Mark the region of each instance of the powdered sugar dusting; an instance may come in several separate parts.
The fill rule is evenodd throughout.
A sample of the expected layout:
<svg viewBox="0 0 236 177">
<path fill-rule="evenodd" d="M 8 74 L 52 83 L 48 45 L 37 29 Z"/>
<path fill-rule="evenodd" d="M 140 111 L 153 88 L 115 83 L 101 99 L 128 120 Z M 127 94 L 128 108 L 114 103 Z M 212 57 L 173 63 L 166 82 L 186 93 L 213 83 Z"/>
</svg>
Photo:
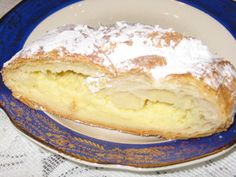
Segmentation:
<svg viewBox="0 0 236 177">
<path fill-rule="evenodd" d="M 236 74 L 235 69 L 228 61 L 226 61 L 219 59 L 217 59 L 209 65 L 209 63 L 207 67 L 209 68 L 208 70 L 204 69 L 206 68 L 202 69 L 201 78 L 210 86 L 214 86 L 216 89 L 222 86 L 226 86 L 227 87 L 231 90 L 233 91 L 233 96 L 235 97 L 236 92 L 236 88 L 233 83 L 234 82 L 234 78 L 236 78 Z"/>
<path fill-rule="evenodd" d="M 189 38 L 191 39 L 183 39 L 175 48 L 171 47 L 169 47 L 159 48 L 156 52 L 161 56 L 165 57 L 167 61 L 167 65 L 162 67 L 157 67 L 151 70 L 151 72 L 156 79 L 159 80 L 159 79 L 171 74 L 178 74 L 191 73 L 196 76 L 200 77 L 202 73 L 198 70 L 199 69 L 195 66 L 201 62 L 202 66 L 206 63 L 206 64 L 214 59 L 214 58 L 206 46 L 202 45 L 201 41 L 194 39 Z"/>
<path fill-rule="evenodd" d="M 155 78 L 157 82 L 161 79 L 171 74 L 180 74 L 189 73 L 199 79 L 203 79 L 209 86 L 217 89 L 222 83 L 226 84 L 231 82 L 232 78 L 236 77 L 235 71 L 231 64 L 226 62 L 222 65 L 217 64 L 221 60 L 211 54 L 207 47 L 199 40 L 192 38 L 186 38 L 170 29 L 163 29 L 158 26 L 154 26 L 139 24 L 130 24 L 123 22 L 117 22 L 116 24 L 109 26 L 101 26 L 96 29 L 83 25 L 66 25 L 58 28 L 47 33 L 45 36 L 26 47 L 19 53 L 13 59 L 20 55 L 21 56 L 26 58 L 31 56 L 40 52 L 49 52 L 57 49 L 59 55 L 61 56 L 65 55 L 65 51 L 71 54 L 78 54 L 86 56 L 96 56 L 92 61 L 107 68 L 112 67 L 115 73 L 126 72 L 140 66 L 132 61 L 137 57 L 154 55 L 164 57 L 166 64 L 164 65 L 157 65 L 145 71 L 151 74 Z M 104 82 L 104 79 L 94 78 L 88 78 L 87 83 L 93 86 L 92 90 L 96 92 L 103 88 L 100 83 Z"/>
<path fill-rule="evenodd" d="M 92 29 L 85 25 L 69 25 L 65 26 L 59 27 L 58 28 L 49 32 L 42 38 L 41 39 L 34 42 L 29 46 L 24 49 L 23 55 L 25 55 L 25 56 L 34 54 L 42 50 L 45 52 L 49 52 L 55 49 L 59 49 L 64 48 L 71 53 L 79 53 L 83 55 L 87 55 L 92 53 L 96 50 L 96 46 L 98 46 L 99 42 L 96 38 L 94 33 L 95 33 L 94 29 Z"/>
</svg>

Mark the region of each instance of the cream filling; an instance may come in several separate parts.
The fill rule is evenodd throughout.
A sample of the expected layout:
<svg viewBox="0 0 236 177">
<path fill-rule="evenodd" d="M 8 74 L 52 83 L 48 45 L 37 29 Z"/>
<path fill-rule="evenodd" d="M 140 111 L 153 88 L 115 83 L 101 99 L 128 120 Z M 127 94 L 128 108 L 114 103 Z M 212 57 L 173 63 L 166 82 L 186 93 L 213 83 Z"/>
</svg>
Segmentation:
<svg viewBox="0 0 236 177">
<path fill-rule="evenodd" d="M 186 109 L 182 108 L 170 103 L 177 98 L 177 96 L 167 91 L 138 91 L 134 94 L 127 92 L 123 92 L 111 94 L 105 94 L 102 92 L 92 93 L 88 88 L 88 86 L 85 81 L 87 76 L 69 71 L 58 73 L 44 72 L 40 72 L 21 73 L 21 77 L 14 77 L 19 79 L 15 82 L 18 93 L 24 95 L 29 99 L 45 107 L 54 112 L 74 120 L 79 120 L 86 123 L 108 127 L 118 129 L 128 129 L 133 131 L 142 130 L 155 130 L 171 132 L 180 132 L 186 129 L 190 134 L 197 131 L 204 132 L 210 128 L 209 123 L 202 114 L 200 110 L 189 107 Z M 185 98 L 185 100 L 178 100 L 176 104 L 191 104 L 191 98 Z M 149 95 L 146 99 L 142 99 L 144 95 Z M 155 97 L 159 97 L 159 101 L 155 98 Z M 135 109 L 132 108 L 134 104 Z M 168 101 L 169 98 L 172 101 Z"/>
</svg>

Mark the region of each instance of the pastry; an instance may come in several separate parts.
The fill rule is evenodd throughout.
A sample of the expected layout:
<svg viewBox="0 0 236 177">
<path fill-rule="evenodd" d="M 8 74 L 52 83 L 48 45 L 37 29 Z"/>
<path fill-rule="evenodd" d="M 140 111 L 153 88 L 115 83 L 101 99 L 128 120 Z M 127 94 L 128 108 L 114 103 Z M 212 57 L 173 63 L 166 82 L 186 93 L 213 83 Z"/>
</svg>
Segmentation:
<svg viewBox="0 0 236 177">
<path fill-rule="evenodd" d="M 64 118 L 82 122 L 86 124 L 112 129 L 134 134 L 148 136 L 153 135 L 165 138 L 190 138 L 206 136 L 226 130 L 233 121 L 235 111 L 236 75 L 235 68 L 228 60 L 214 56 L 201 41 L 191 37 L 187 37 L 170 29 L 163 29 L 158 26 L 154 26 L 139 24 L 131 24 L 124 22 L 119 22 L 109 26 L 101 26 L 97 28 L 92 28 L 85 25 L 66 25 L 48 32 L 45 36 L 20 50 L 12 59 L 5 63 L 2 72 L 4 83 L 12 92 L 15 97 L 34 109 L 41 109 Z"/>
</svg>

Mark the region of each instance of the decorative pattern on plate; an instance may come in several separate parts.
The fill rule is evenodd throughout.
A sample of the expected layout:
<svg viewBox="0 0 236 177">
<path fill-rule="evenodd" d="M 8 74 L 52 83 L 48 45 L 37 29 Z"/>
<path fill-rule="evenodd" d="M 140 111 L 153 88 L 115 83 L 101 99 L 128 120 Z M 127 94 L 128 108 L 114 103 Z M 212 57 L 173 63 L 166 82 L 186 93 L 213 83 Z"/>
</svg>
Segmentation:
<svg viewBox="0 0 236 177">
<path fill-rule="evenodd" d="M 29 136 L 49 147 L 73 157 L 83 160 L 96 163 L 107 164 L 116 164 L 140 167 L 156 167 L 174 164 L 191 160 L 212 154 L 224 149 L 233 144 L 236 140 L 236 123 L 226 132 L 214 135 L 210 137 L 192 139 L 190 140 L 175 140 L 151 144 L 126 144 L 104 141 L 92 138 L 75 132 L 61 125 L 53 120 L 41 111 L 35 111 L 15 99 L 10 95 L 0 94 L 0 102 L 8 114 L 15 126 Z"/>
<path fill-rule="evenodd" d="M 41 111 L 32 110 L 22 103 L 13 98 L 9 90 L 3 84 L 0 77 L 0 103 L 9 116 L 13 124 L 20 130 L 34 139 L 50 148 L 76 158 L 82 160 L 104 164 L 115 164 L 146 168 L 157 167 L 180 163 L 203 157 L 220 151 L 230 146 L 236 142 L 236 123 L 233 124 L 228 131 L 216 134 L 209 137 L 186 140 L 176 140 L 151 144 L 126 144 L 103 141 L 86 136 L 73 131 L 61 125 L 53 120 Z M 0 35 L 2 36 L 0 42 L 0 60 L 1 65 L 17 52 L 22 46 L 25 40 L 29 34 L 38 23 L 52 13 L 78 0 L 55 0 L 47 1 L 39 0 L 37 1 L 23 1 L 13 10 L 1 19 L 0 24 Z M 217 7 L 224 7 L 230 1 L 224 0 L 216 0 L 217 3 L 211 3 L 207 1 L 199 2 L 192 0 L 187 2 L 204 10 L 210 9 L 209 14 L 216 17 L 222 9 Z M 227 5 L 228 9 L 218 18 L 231 32 L 236 37 L 235 20 L 229 20 L 236 18 L 235 4 Z M 215 6 L 213 11 L 211 7 Z"/>
</svg>

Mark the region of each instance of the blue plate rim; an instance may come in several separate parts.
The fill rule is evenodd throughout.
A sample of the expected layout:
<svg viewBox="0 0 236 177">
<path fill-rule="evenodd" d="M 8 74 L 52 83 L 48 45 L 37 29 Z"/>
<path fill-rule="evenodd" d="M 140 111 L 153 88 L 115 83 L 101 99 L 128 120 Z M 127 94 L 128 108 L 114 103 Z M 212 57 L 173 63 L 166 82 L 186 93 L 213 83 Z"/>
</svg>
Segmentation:
<svg viewBox="0 0 236 177">
<path fill-rule="evenodd" d="M 46 18 L 53 13 L 73 3 L 78 2 L 79 2 L 79 0 L 75 0 L 61 1 L 52 0 L 50 2 L 54 8 L 54 10 L 48 11 L 48 14 L 43 17 L 41 15 L 41 18 L 35 23 L 30 26 L 26 34 L 16 41 L 12 44 L 16 46 L 12 52 L 11 50 L 11 54 L 13 54 L 23 46 L 23 44 L 27 37 L 30 33 L 42 20 Z M 0 20 L 0 35 L 2 32 L 3 24 L 12 17 L 15 17 L 14 13 L 19 14 L 19 10 L 24 7 L 28 4 L 33 4 L 29 0 L 25 0 L 20 3 L 16 6 L 2 18 Z M 112 147 L 118 147 L 123 150 L 129 148 L 135 149 L 134 148 L 140 149 L 145 148 L 156 147 L 157 145 L 158 144 L 146 145 L 133 145 L 118 143 L 113 143 Z M 17 100 L 3 101 L 3 97 L 2 95 L 8 95 L 8 97 L 10 93 L 9 91 L 3 84 L 1 79 L 0 87 L 1 85 L 0 93 L 2 93 L 1 97 L 0 95 L 1 104 L 5 105 L 9 103 L 20 104 Z M 209 153 L 204 153 L 204 155 L 202 156 L 196 156 L 196 159 L 198 159 L 212 154 L 222 150 L 231 146 L 236 142 L 236 138 L 231 140 L 232 141 Z M 31 134 L 18 125 L 16 123 L 16 119 L 13 115 L 9 114 L 9 110 L 4 106 L 2 107 L 6 111 L 12 122 L 18 129 L 30 135 L 32 138 L 37 139 L 36 137 L 32 137 L 32 134 Z M 98 145 L 103 144 L 112 143 L 110 142 L 104 141 L 89 137 L 83 135 L 83 139 L 93 142 Z M 181 163 L 194 160 L 193 159 L 192 157 L 191 159 L 187 159 L 180 161 L 176 161 L 172 163 L 164 163 L 154 164 L 155 167 L 157 167 L 175 164 L 177 163 Z M 199 5 L 194 0 L 185 2 L 187 0 L 178 0 L 180 1 L 191 5 L 198 8 Z M 211 138 L 215 138 L 219 139 L 219 135 L 220 136 L 224 137 L 224 134 L 228 132 L 229 131 L 221 133 L 211 136 Z M 231 34 L 235 37 L 236 37 L 236 30 L 229 29 L 230 25 L 226 25 L 225 27 L 230 30 Z M 1 64 L 2 64 L 8 59 L 9 55 L 4 57 L 3 58 L 0 54 L 1 60 Z M 173 142 L 176 143 L 184 143 L 188 142 L 189 144 L 189 140 L 177 140 Z M 153 167 L 153 165 L 146 166 L 145 164 L 140 164 L 142 165 L 136 165 L 139 167 Z M 196 141 L 204 139 L 209 139 L 209 137 L 205 137 L 207 138 L 200 138 L 191 140 L 191 141 Z M 2 52 L 1 40 L 0 43 L 0 53 Z M 123 165 L 137 166 L 133 164 L 132 164 L 125 164 Z M 121 164 L 117 161 L 112 162 L 115 164 Z M 49 146 L 49 144 L 44 141 L 45 145 Z M 230 128 L 234 127 L 236 127 L 235 122 L 234 125 Z M 205 8 L 200 8 L 198 9 L 202 10 Z M 56 6 L 53 6 L 53 3 L 56 4 Z M 214 16 L 212 13 L 209 15 Z M 54 147 L 50 147 L 54 149 L 56 148 Z M 62 151 L 63 154 L 66 151 Z M 43 0 L 40 0 L 37 2 L 41 1 Z M 225 24 L 227 23 L 223 23 L 223 25 Z M 43 114 L 42 112 L 39 114 Z M 105 162 L 101 162 L 99 163 L 103 163 Z M 14 98 L 9 98 L 12 99 Z"/>
</svg>

